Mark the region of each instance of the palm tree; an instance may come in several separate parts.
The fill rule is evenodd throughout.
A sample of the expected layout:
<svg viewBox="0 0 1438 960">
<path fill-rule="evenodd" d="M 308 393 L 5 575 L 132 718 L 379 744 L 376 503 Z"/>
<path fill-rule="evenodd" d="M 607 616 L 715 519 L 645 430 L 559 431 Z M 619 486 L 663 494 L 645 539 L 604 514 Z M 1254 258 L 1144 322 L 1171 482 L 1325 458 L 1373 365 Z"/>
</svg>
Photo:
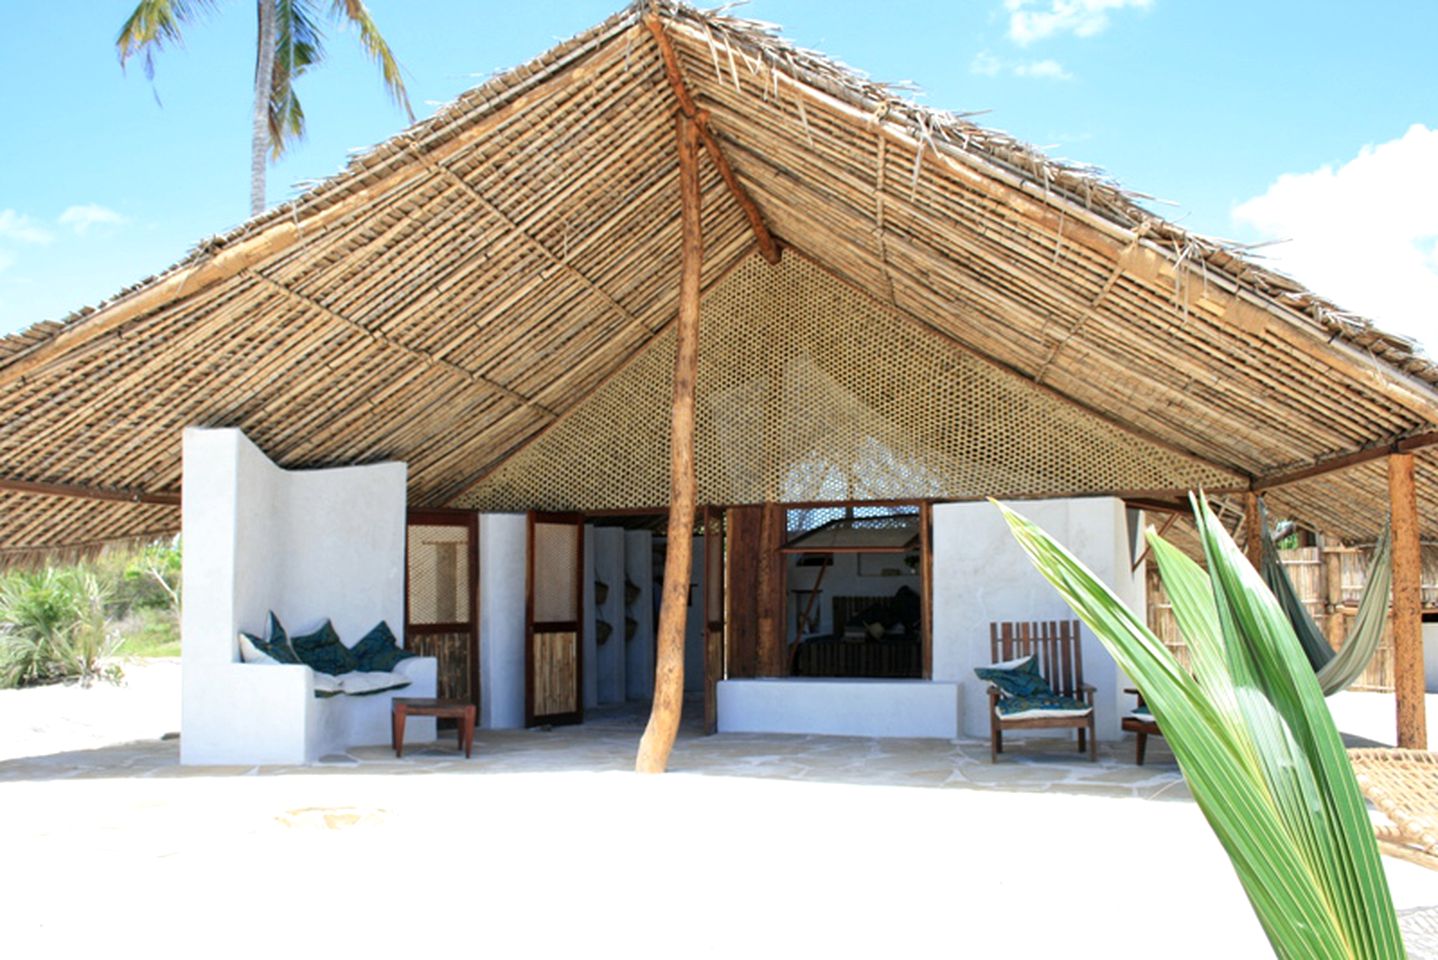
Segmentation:
<svg viewBox="0 0 1438 960">
<path fill-rule="evenodd" d="M 306 118 L 294 90 L 294 81 L 324 58 L 323 36 L 318 27 L 320 0 L 256 0 L 258 25 L 251 154 L 251 217 L 265 209 L 265 178 L 266 154 L 277 160 L 291 142 L 303 138 Z M 123 25 L 115 43 L 122 67 L 131 56 L 142 54 L 146 77 L 154 79 L 154 54 L 169 44 L 179 44 L 184 27 L 215 7 L 219 0 L 141 0 Z M 414 120 L 398 63 L 362 0 L 330 0 L 328 14 L 333 21 L 355 26 L 367 55 L 379 65 L 384 85 L 396 103 Z"/>
</svg>

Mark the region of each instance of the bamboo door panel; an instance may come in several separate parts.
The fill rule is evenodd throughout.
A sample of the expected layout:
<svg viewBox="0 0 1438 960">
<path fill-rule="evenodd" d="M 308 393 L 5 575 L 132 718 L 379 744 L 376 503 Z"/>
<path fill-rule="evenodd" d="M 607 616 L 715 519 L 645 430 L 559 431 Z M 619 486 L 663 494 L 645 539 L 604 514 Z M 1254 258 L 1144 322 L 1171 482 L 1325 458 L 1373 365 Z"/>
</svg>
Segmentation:
<svg viewBox="0 0 1438 960">
<path fill-rule="evenodd" d="M 418 655 L 437 658 L 437 696 L 479 705 L 477 579 L 477 515 L 468 511 L 435 511 L 410 511 L 406 541 L 406 602 L 405 647 Z"/>
<path fill-rule="evenodd" d="M 582 721 L 583 640 L 581 624 L 583 557 L 583 518 L 572 514 L 530 514 L 529 522 L 526 615 L 526 725 L 576 723 Z"/>
</svg>

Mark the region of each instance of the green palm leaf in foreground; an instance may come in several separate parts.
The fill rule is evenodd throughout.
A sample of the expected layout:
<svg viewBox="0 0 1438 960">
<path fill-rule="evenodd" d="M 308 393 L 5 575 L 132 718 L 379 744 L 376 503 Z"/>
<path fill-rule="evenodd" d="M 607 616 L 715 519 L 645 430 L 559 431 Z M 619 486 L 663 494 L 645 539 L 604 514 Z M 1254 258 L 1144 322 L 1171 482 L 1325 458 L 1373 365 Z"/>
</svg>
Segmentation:
<svg viewBox="0 0 1438 960">
<path fill-rule="evenodd" d="M 1282 609 L 1199 495 L 1193 502 L 1209 573 L 1151 531 L 1147 537 L 1191 655 L 1192 674 L 1182 668 L 1154 634 L 1074 556 L 1028 520 L 1000 505 L 1016 538 L 1032 560 L 1140 688 L 1179 763 L 1196 800 L 1228 854 L 1277 955 L 1286 958 L 1402 958 L 1404 950 L 1370 822 L 1341 741 L 1312 670 Z"/>
</svg>

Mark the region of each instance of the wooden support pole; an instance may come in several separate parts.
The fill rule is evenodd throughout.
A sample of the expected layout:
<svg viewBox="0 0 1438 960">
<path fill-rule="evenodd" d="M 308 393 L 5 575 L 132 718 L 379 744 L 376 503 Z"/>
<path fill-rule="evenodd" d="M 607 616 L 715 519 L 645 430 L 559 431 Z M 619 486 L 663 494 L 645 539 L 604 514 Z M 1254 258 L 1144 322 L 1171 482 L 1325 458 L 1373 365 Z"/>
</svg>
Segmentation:
<svg viewBox="0 0 1438 960">
<path fill-rule="evenodd" d="M 1394 682 L 1396 698 L 1398 747 L 1426 750 L 1425 685 L 1421 627 L 1421 589 L 1422 567 L 1413 457 L 1412 453 L 1399 453 L 1389 456 L 1388 473 L 1392 527 L 1392 613 Z"/>
<path fill-rule="evenodd" d="M 671 424 L 671 490 L 662 599 L 657 640 L 656 676 L 651 714 L 639 746 L 635 770 L 642 773 L 664 773 L 679 729 L 684 688 L 684 643 L 691 569 L 696 492 L 694 453 L 695 398 L 702 257 L 701 200 L 697 164 L 699 133 L 696 125 L 681 115 L 677 123 L 682 212 L 682 259 Z"/>
<path fill-rule="evenodd" d="M 1253 567 L 1261 572 L 1262 546 L 1261 527 L 1262 523 L 1258 503 L 1258 495 L 1251 491 L 1244 494 L 1244 501 L 1245 553 Z"/>
<path fill-rule="evenodd" d="M 780 505 L 768 501 L 762 508 L 760 551 L 758 559 L 758 667 L 760 676 L 769 677 L 785 675 L 786 605 L 784 567 L 786 558 L 778 552 L 783 545 L 786 513 Z"/>
<path fill-rule="evenodd" d="M 1346 622 L 1343 612 L 1342 552 L 1326 543 L 1321 552 L 1323 563 L 1325 594 L 1325 636 L 1330 646 L 1338 651 L 1346 640 Z"/>
</svg>

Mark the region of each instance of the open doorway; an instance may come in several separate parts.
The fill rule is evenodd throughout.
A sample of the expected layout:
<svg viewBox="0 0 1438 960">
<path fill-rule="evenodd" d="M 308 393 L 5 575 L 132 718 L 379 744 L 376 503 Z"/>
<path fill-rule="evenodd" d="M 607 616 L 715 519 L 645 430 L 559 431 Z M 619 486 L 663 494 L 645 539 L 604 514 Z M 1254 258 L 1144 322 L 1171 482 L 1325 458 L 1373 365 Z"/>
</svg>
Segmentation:
<svg viewBox="0 0 1438 960">
<path fill-rule="evenodd" d="M 787 626 L 787 665 L 790 676 L 905 679 L 929 676 L 927 507 L 920 504 L 861 505 L 848 504 L 788 509 L 786 521 L 786 542 L 779 552 L 785 559 L 788 607 Z"/>
</svg>

